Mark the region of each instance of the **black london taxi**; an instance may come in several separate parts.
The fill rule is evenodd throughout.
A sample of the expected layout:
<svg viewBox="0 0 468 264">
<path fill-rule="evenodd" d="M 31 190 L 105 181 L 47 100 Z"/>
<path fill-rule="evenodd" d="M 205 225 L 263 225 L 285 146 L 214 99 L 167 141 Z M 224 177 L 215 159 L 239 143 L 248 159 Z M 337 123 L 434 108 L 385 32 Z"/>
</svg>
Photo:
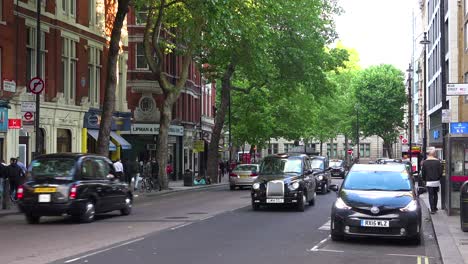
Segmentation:
<svg viewBox="0 0 468 264">
<path fill-rule="evenodd" d="M 299 211 L 305 211 L 305 204 L 314 205 L 316 196 L 316 182 L 311 165 L 310 158 L 304 154 L 278 154 L 265 157 L 261 163 L 258 177 L 253 183 L 251 192 L 252 206 L 253 210 L 258 210 L 261 206 L 276 205 L 285 205 L 294 207 Z"/>
<path fill-rule="evenodd" d="M 312 170 L 317 182 L 316 187 L 317 191 L 321 191 L 321 194 L 325 194 L 329 192 L 330 190 L 330 186 L 332 181 L 331 174 L 331 169 L 329 166 L 329 160 L 327 157 L 323 156 L 312 156 L 311 159 L 311 166 Z"/>
<path fill-rule="evenodd" d="M 27 222 L 31 224 L 37 224 L 42 216 L 56 216 L 69 215 L 81 222 L 88 223 L 93 221 L 96 213 L 102 213 L 119 210 L 123 216 L 131 213 L 133 201 L 133 196 L 127 184 L 123 183 L 116 179 L 113 164 L 108 158 L 99 155 L 75 153 L 57 153 L 42 155 L 32 161 L 28 169 L 27 180 L 23 185 L 19 186 L 17 191 L 18 205 L 21 212 L 25 214 Z"/>
</svg>

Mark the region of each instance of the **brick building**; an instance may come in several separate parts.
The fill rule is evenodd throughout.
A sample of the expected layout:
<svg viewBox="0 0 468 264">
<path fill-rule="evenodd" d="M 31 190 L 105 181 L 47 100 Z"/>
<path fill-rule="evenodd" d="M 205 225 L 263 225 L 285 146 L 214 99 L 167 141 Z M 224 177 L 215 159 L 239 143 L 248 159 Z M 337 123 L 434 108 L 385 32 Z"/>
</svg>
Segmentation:
<svg viewBox="0 0 468 264">
<path fill-rule="evenodd" d="M 21 109 L 22 102 L 35 101 L 35 96 L 25 88 L 32 77 L 40 76 L 45 82 L 45 91 L 41 94 L 40 131 L 42 138 L 38 152 L 43 153 L 66 152 L 83 152 L 92 151 L 95 143 L 96 130 L 99 126 L 100 114 L 104 91 L 107 53 L 108 53 L 107 43 L 110 35 L 109 30 L 116 8 L 105 0 L 93 0 L 85 1 L 69 0 L 65 1 L 41 0 L 41 72 L 36 74 L 36 4 L 36 0 L 0 0 L 0 97 L 4 103 L 0 105 L 0 157 L 5 159 L 19 155 L 23 161 L 29 163 L 35 144 L 34 130 L 26 126 L 21 129 L 12 129 L 7 126 L 8 119 L 24 119 Z M 130 128 L 130 114 L 127 109 L 126 94 L 126 74 L 127 46 L 126 34 L 122 34 L 122 50 L 119 60 L 119 76 L 117 88 L 115 123 L 113 127 L 116 131 Z M 117 133 L 113 133 L 111 146 L 112 154 L 118 156 L 120 148 L 124 148 L 125 144 Z"/>
<path fill-rule="evenodd" d="M 129 41 L 128 46 L 127 96 L 128 106 L 132 113 L 133 121 L 130 132 L 123 132 L 123 137 L 132 144 L 132 150 L 126 153 L 126 158 L 131 159 L 148 160 L 155 157 L 159 130 L 160 112 L 158 107 L 162 102 L 162 91 L 148 66 L 144 55 L 143 40 L 145 21 L 145 12 L 136 12 L 132 9 L 127 16 Z M 180 177 L 186 169 L 198 172 L 200 159 L 205 160 L 205 156 L 193 152 L 193 142 L 201 137 L 206 140 L 210 140 L 212 128 L 214 124 L 215 85 L 206 82 L 193 62 L 189 67 L 189 76 L 184 89 L 181 94 L 173 109 L 173 120 L 170 127 L 168 149 L 168 160 L 172 163 L 175 172 L 174 177 Z M 174 84 L 181 72 L 182 58 L 169 53 L 164 59 L 165 74 Z"/>
</svg>

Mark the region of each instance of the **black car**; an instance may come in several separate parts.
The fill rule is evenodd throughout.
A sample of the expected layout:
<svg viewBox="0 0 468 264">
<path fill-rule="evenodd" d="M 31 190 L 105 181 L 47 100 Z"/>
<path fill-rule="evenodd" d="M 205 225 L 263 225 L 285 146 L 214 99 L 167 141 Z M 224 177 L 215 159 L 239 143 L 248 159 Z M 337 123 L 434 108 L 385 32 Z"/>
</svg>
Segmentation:
<svg viewBox="0 0 468 264">
<path fill-rule="evenodd" d="M 340 240 L 347 236 L 361 237 L 365 236 L 399 238 L 408 239 L 418 244 L 421 238 L 421 208 L 419 199 L 405 165 L 401 164 L 355 164 L 351 169 L 338 192 L 338 198 L 332 207 L 331 218 L 331 239 Z M 331 189 L 338 191 L 338 187 L 334 184 Z"/>
<path fill-rule="evenodd" d="M 260 165 L 259 175 L 252 186 L 251 197 L 253 210 L 258 210 L 263 205 L 284 205 L 293 206 L 299 211 L 304 211 L 306 203 L 314 206 L 316 194 L 316 181 L 314 177 L 310 159 L 306 154 L 277 154 L 264 158 Z"/>
<path fill-rule="evenodd" d="M 332 159 L 331 161 L 330 159 L 331 176 L 334 177 L 339 177 L 343 179 L 344 179 L 345 176 L 347 171 L 347 166 L 345 161 L 337 159 Z"/>
<path fill-rule="evenodd" d="M 29 181 L 19 187 L 17 191 L 19 209 L 25 214 L 27 222 L 33 224 L 38 223 L 41 216 L 53 216 L 70 215 L 81 222 L 92 222 L 96 213 L 102 213 L 120 209 L 121 215 L 127 215 L 131 213 L 133 200 L 133 196 L 127 185 L 116 179 L 113 164 L 107 157 L 90 154 L 68 153 L 41 155 L 32 161 L 28 169 L 28 175 Z"/>
<path fill-rule="evenodd" d="M 330 191 L 329 186 L 330 188 L 332 178 L 331 177 L 331 169 L 329 166 L 329 161 L 327 157 L 323 156 L 315 156 L 311 157 L 311 164 L 313 172 L 317 182 L 316 186 L 316 190 L 322 192 L 320 193 L 325 194 Z"/>
</svg>

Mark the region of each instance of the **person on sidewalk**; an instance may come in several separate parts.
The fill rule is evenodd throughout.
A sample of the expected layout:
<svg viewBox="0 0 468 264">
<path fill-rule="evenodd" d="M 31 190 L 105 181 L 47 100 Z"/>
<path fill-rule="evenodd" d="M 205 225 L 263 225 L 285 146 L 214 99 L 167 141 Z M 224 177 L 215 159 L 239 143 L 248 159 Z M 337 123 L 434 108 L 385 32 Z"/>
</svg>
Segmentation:
<svg viewBox="0 0 468 264">
<path fill-rule="evenodd" d="M 422 167 L 422 179 L 425 184 L 428 191 L 431 214 L 433 214 L 438 210 L 437 206 L 438 200 L 438 193 L 440 185 L 440 179 L 442 176 L 442 166 L 440 160 L 436 158 L 436 152 L 435 148 L 431 147 L 427 152 L 427 159 L 423 162 Z"/>
<path fill-rule="evenodd" d="M 6 174 L 9 180 L 10 186 L 10 194 L 12 198 L 12 200 L 16 200 L 16 191 L 19 185 L 23 184 L 25 177 L 25 175 L 22 169 L 18 166 L 16 158 L 11 158 L 10 160 L 10 164 L 6 169 Z"/>
<path fill-rule="evenodd" d="M 118 160 L 114 162 L 114 167 L 116 175 L 115 175 L 117 179 L 118 179 L 123 182 L 125 182 L 124 173 L 123 165 L 120 159 L 118 159 Z"/>
</svg>

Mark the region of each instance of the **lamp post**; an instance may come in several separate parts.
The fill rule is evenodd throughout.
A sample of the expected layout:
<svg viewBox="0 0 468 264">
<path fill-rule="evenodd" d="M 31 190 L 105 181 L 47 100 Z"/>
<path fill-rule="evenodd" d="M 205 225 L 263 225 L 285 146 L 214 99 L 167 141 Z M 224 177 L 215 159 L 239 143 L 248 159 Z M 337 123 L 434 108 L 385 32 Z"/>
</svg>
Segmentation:
<svg viewBox="0 0 468 264">
<path fill-rule="evenodd" d="M 355 105 L 356 115 L 356 134 L 357 138 L 356 141 L 357 149 L 357 153 L 356 158 L 357 156 L 356 163 L 359 163 L 360 155 L 360 140 L 359 117 L 359 108 L 360 108 L 359 104 L 357 104 Z"/>
<path fill-rule="evenodd" d="M 412 129 L 413 125 L 412 118 L 412 90 L 411 86 L 412 80 L 412 74 L 411 76 L 413 69 L 411 64 L 410 62 L 408 70 L 407 68 L 408 76 L 408 114 L 409 134 L 409 146 L 408 153 L 410 162 L 412 162 Z"/>
<path fill-rule="evenodd" d="M 424 109 L 423 114 L 423 147 L 422 145 L 424 159 L 426 159 L 427 141 L 427 45 L 431 43 L 427 38 L 427 32 L 424 32 L 424 35 L 423 40 L 420 41 L 420 44 L 424 45 L 424 57 L 423 72 L 424 80 L 423 91 L 424 95 L 423 100 Z"/>
</svg>

